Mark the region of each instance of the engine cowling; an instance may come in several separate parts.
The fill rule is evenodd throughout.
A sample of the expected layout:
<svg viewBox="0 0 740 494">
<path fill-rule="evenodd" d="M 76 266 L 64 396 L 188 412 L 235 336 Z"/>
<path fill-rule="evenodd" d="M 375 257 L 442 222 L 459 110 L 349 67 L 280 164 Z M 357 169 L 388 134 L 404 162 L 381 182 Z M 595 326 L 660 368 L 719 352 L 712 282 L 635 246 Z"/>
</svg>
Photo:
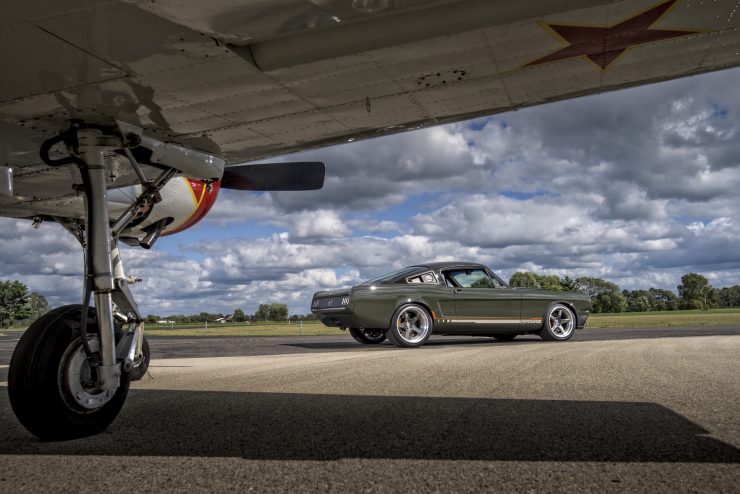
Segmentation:
<svg viewBox="0 0 740 494">
<path fill-rule="evenodd" d="M 193 226 L 203 219 L 210 210 L 217 199 L 221 186 L 221 180 L 209 183 L 203 181 L 184 177 L 174 177 L 160 191 L 161 201 L 153 205 L 149 205 L 142 210 L 127 229 L 122 232 L 121 239 L 127 241 L 140 240 L 150 233 L 152 228 L 161 223 L 166 224 L 159 234 L 166 235 L 177 233 Z M 141 193 L 142 187 L 139 185 L 109 191 L 109 209 L 113 220 Z"/>
</svg>

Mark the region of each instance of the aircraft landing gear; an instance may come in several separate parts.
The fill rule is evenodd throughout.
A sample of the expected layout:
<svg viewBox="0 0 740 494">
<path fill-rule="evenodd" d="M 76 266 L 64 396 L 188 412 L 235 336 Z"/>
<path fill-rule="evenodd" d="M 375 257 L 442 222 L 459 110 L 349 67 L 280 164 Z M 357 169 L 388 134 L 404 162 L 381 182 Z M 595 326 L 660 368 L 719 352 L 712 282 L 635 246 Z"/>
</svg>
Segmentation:
<svg viewBox="0 0 740 494">
<path fill-rule="evenodd" d="M 109 216 L 107 194 L 109 174 L 107 164 L 117 150 L 128 151 L 129 140 L 114 128 L 75 123 L 68 131 L 44 143 L 41 149 L 41 157 L 49 166 L 76 165 L 79 169 L 86 206 L 85 222 L 68 218 L 54 218 L 78 238 L 85 252 L 85 272 L 83 304 L 60 307 L 46 314 L 33 323 L 21 338 L 14 352 L 9 369 L 8 383 L 11 405 L 20 422 L 32 433 L 42 440 L 62 440 L 83 437 L 101 432 L 114 420 L 126 399 L 132 372 L 143 362 L 143 319 L 129 290 L 117 246 L 118 236 L 137 216 L 143 205 L 158 203 L 159 191 L 178 171 L 166 167 L 154 181 L 148 181 L 130 152 L 126 153 L 142 184 L 142 193 L 120 217 L 112 222 Z M 63 142 L 67 146 L 69 157 L 52 161 L 49 157 L 50 148 Z M 96 308 L 89 306 L 92 293 Z"/>
<path fill-rule="evenodd" d="M 129 375 L 125 371 L 121 373 L 118 385 L 115 389 L 107 389 L 97 381 L 93 367 L 83 348 L 80 324 L 82 305 L 69 305 L 52 310 L 35 321 L 24 334 L 14 352 L 9 371 L 9 394 L 13 410 L 20 421 L 28 430 L 42 440 L 50 441 L 72 439 L 96 434 L 104 430 L 115 418 L 122 407 L 127 395 L 129 386 Z M 100 348 L 96 312 L 89 308 L 86 323 L 87 342 L 92 352 L 98 352 Z"/>
</svg>

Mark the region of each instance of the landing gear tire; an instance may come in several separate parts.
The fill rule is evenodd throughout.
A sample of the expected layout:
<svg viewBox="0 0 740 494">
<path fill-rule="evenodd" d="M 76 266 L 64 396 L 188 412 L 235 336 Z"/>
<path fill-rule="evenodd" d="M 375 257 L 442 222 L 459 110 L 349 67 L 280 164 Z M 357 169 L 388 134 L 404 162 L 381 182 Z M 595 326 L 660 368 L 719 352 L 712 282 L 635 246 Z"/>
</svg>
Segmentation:
<svg viewBox="0 0 740 494">
<path fill-rule="evenodd" d="M 516 338 L 517 334 L 515 333 L 505 333 L 507 334 L 502 334 L 492 335 L 491 337 L 496 340 L 499 341 L 511 341 Z"/>
<path fill-rule="evenodd" d="M 96 434 L 104 430 L 115 419 L 123 405 L 129 389 L 129 373 L 121 372 L 119 388 L 112 391 L 105 391 L 97 388 L 91 377 L 91 369 L 82 346 L 80 327 L 81 305 L 69 305 L 52 310 L 35 321 L 22 336 L 13 354 L 9 368 L 8 383 L 10 401 L 14 412 L 21 423 L 33 434 L 43 441 L 67 440 Z M 93 352 L 99 349 L 97 334 L 98 328 L 95 310 L 90 308 L 88 312 L 87 325 L 88 341 Z"/>
<path fill-rule="evenodd" d="M 572 310 L 563 304 L 557 303 L 550 306 L 546 312 L 542 329 L 538 333 L 543 340 L 552 341 L 565 341 L 571 338 L 575 332 L 576 322 L 575 315 Z"/>
<path fill-rule="evenodd" d="M 397 309 L 393 316 L 390 328 L 387 330 L 386 335 L 389 341 L 397 346 L 409 348 L 422 346 L 428 340 L 432 333 L 433 325 L 432 319 L 429 313 L 423 306 L 411 303 L 402 306 Z"/>
<path fill-rule="evenodd" d="M 349 328 L 349 332 L 356 341 L 363 344 L 379 344 L 385 341 L 386 337 L 385 332 L 381 329 L 352 328 Z"/>
</svg>

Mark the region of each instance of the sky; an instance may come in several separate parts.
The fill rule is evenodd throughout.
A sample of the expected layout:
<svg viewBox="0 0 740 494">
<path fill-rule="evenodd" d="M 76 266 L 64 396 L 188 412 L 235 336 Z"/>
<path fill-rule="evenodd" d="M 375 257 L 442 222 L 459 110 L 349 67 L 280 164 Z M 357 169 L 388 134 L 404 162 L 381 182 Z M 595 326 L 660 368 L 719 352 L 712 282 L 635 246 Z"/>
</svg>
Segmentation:
<svg viewBox="0 0 740 494">
<path fill-rule="evenodd" d="M 716 288 L 740 283 L 740 68 L 504 113 L 473 120 L 280 157 L 287 161 L 324 161 L 327 166 L 326 184 L 321 191 L 268 193 L 223 191 L 208 217 L 186 232 L 161 239 L 152 250 L 125 248 L 122 253 L 127 273 L 144 279 L 132 289 L 144 314 L 253 311 L 262 303 L 287 303 L 292 314 L 308 314 L 313 291 L 348 286 L 403 266 L 441 260 L 475 261 L 487 264 L 504 279 L 521 270 L 572 277 L 591 276 L 609 280 L 626 289 L 657 287 L 675 290 L 683 273 L 701 272 Z M 18 279 L 48 298 L 52 307 L 81 301 L 81 251 L 75 240 L 57 225 L 45 223 L 36 231 L 28 221 L 0 219 L 0 279 Z"/>
</svg>

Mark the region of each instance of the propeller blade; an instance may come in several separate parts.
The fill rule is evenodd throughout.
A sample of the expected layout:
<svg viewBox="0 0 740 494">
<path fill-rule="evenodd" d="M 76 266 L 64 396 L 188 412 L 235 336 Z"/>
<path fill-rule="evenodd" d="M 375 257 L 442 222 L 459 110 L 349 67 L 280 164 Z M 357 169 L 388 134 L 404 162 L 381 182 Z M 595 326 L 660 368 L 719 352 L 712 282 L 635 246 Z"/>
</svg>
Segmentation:
<svg viewBox="0 0 740 494">
<path fill-rule="evenodd" d="M 297 191 L 322 189 L 325 175 L 325 165 L 321 162 L 291 162 L 289 163 L 259 164 L 251 164 L 229 167 L 225 168 L 220 187 L 227 189 L 258 191 Z"/>
</svg>

